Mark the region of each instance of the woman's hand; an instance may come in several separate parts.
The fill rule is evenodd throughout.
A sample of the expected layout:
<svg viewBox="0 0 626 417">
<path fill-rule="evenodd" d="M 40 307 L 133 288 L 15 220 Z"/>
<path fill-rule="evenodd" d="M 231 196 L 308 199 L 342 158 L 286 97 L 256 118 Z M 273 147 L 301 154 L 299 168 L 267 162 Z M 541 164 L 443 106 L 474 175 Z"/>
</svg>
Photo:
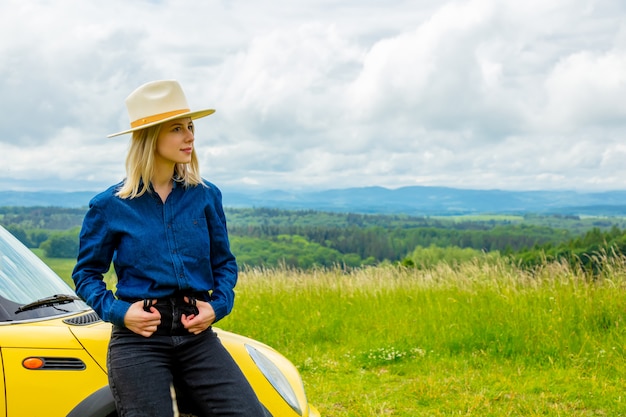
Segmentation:
<svg viewBox="0 0 626 417">
<path fill-rule="evenodd" d="M 150 303 L 149 312 L 144 310 L 144 300 L 131 304 L 131 306 L 124 317 L 124 323 L 127 328 L 136 333 L 145 337 L 149 337 L 156 331 L 158 326 L 161 322 L 161 316 L 158 310 L 153 305 L 157 300 L 151 300 Z"/>
<path fill-rule="evenodd" d="M 215 320 L 216 316 L 213 308 L 210 303 L 196 299 L 196 306 L 198 310 L 198 314 L 196 315 L 192 314 L 188 315 L 183 314 L 181 317 L 181 322 L 188 331 L 194 334 L 198 334 L 209 328 Z M 190 303 L 190 299 L 185 296 L 185 302 Z"/>
</svg>

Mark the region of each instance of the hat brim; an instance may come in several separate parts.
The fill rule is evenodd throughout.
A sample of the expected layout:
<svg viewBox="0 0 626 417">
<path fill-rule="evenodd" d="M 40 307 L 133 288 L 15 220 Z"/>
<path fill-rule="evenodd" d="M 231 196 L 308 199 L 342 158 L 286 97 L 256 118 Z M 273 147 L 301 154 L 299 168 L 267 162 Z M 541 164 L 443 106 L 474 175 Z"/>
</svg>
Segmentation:
<svg viewBox="0 0 626 417">
<path fill-rule="evenodd" d="M 191 112 L 183 113 L 146 124 L 120 132 L 108 135 L 107 134 L 107 138 L 110 138 L 130 133 L 163 123 L 169 121 L 182 118 L 186 118 L 197 119 L 208 116 L 214 113 L 216 111 L 213 109 L 205 109 Z"/>
</svg>

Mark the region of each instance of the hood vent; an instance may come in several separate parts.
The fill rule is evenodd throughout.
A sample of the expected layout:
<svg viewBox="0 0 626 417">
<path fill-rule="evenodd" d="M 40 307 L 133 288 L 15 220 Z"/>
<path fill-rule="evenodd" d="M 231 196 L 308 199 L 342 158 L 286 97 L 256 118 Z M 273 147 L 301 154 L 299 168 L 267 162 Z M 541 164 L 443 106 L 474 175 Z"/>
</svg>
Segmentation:
<svg viewBox="0 0 626 417">
<path fill-rule="evenodd" d="M 69 325 L 82 326 L 89 325 L 101 321 L 100 317 L 94 312 L 90 313 L 73 317 L 63 320 L 63 322 Z"/>
</svg>

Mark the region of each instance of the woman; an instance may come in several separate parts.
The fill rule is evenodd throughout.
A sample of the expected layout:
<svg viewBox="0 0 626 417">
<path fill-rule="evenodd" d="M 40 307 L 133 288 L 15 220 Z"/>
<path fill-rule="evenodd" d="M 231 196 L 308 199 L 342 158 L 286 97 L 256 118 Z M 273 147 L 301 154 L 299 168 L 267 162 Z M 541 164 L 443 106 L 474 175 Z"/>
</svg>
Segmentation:
<svg viewBox="0 0 626 417">
<path fill-rule="evenodd" d="M 211 329 L 212 325 L 230 313 L 233 306 L 237 271 L 236 261 L 230 250 L 225 218 L 218 188 L 201 178 L 194 143 L 194 119 L 213 114 L 213 109 L 190 111 L 182 89 L 177 81 L 156 81 L 141 86 L 125 100 L 132 128 L 108 137 L 133 133 L 126 163 L 127 179 L 92 198 L 80 235 L 80 249 L 73 275 L 77 293 L 105 320 L 113 324 L 108 354 L 108 373 L 119 416 L 172 416 L 174 407 L 170 393 L 172 384 L 194 404 L 194 413 L 200 416 L 263 416 L 264 412 L 247 380 Z M 112 261 L 118 280 L 115 294 L 106 288 L 103 278 Z"/>
</svg>

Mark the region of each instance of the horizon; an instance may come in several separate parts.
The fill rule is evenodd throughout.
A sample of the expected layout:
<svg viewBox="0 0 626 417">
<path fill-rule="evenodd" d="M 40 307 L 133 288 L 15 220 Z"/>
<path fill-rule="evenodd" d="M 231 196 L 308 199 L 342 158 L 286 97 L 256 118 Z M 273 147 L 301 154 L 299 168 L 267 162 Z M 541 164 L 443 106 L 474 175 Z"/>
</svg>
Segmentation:
<svg viewBox="0 0 626 417">
<path fill-rule="evenodd" d="M 445 187 L 412 186 L 395 189 L 376 187 L 296 191 L 274 190 L 222 190 L 223 208 L 271 208 L 281 210 L 309 210 L 330 212 L 391 215 L 404 214 L 414 216 L 504 215 L 520 215 L 524 214 L 581 216 L 586 217 L 626 217 L 626 190 L 584 193 L 577 191 L 544 191 L 471 190 Z M 0 191 L 0 207 L 44 207 L 87 208 L 89 201 L 101 191 Z"/>
<path fill-rule="evenodd" d="M 382 189 L 392 191 L 414 188 L 431 189 L 443 189 L 463 191 L 478 191 L 485 192 L 496 191 L 510 193 L 547 193 L 551 192 L 562 193 L 597 194 L 620 192 L 626 192 L 626 187 L 621 189 L 592 190 L 578 189 L 517 189 L 495 188 L 468 188 L 440 185 L 411 185 L 392 187 L 387 187 L 379 185 L 368 185 L 338 188 L 307 188 L 303 187 L 297 188 L 269 188 L 253 187 L 245 185 L 240 187 L 236 186 L 229 186 L 223 187 L 218 184 L 214 184 L 223 192 L 238 193 L 248 193 L 252 194 L 257 193 L 279 192 L 292 193 L 315 193 L 333 191 L 364 190 L 367 189 Z M 0 193 L 6 193 L 10 192 L 21 193 L 57 193 L 61 194 L 70 193 L 99 193 L 116 184 L 110 184 L 100 189 L 77 189 L 73 190 L 48 188 L 42 189 L 21 189 L 17 188 L 11 189 L 0 189 Z"/>
</svg>

